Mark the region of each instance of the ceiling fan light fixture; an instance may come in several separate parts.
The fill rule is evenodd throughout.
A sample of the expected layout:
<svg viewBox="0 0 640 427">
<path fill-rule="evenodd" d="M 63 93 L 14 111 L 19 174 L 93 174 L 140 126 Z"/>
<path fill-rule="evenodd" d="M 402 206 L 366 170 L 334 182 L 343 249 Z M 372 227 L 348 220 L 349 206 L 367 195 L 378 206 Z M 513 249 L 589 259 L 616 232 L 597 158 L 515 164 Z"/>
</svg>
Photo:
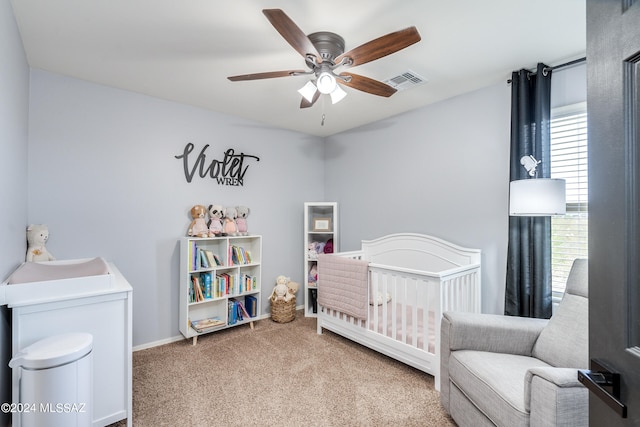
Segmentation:
<svg viewBox="0 0 640 427">
<path fill-rule="evenodd" d="M 297 91 L 307 100 L 307 101 L 311 103 L 313 102 L 313 98 L 317 90 L 316 86 L 310 81 L 308 81 L 302 88 Z"/>
<path fill-rule="evenodd" d="M 342 100 L 347 94 L 348 93 L 341 89 L 339 85 L 336 85 L 335 89 L 330 94 L 332 102 L 332 104 L 335 104 Z"/>
<path fill-rule="evenodd" d="M 329 72 L 324 71 L 318 75 L 317 80 L 317 89 L 323 94 L 330 94 L 336 89 L 337 85 L 335 77 Z"/>
</svg>

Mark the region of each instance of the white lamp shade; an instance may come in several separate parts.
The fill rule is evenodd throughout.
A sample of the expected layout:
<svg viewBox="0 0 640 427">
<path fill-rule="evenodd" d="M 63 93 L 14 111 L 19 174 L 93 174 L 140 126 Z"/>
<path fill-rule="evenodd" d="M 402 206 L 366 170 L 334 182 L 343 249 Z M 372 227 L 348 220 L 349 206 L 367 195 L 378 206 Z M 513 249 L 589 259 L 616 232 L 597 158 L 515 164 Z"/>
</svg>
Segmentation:
<svg viewBox="0 0 640 427">
<path fill-rule="evenodd" d="M 331 92 L 330 96 L 332 101 L 332 105 L 337 103 L 344 98 L 347 94 L 343 89 L 341 89 L 339 85 L 336 85 L 335 89 Z"/>
<path fill-rule="evenodd" d="M 302 88 L 297 91 L 309 102 L 313 102 L 313 98 L 317 90 L 316 86 L 310 81 L 308 81 Z"/>
<path fill-rule="evenodd" d="M 536 178 L 519 180 L 510 182 L 510 189 L 509 212 L 510 216 L 541 216 L 564 215 L 566 212 L 566 189 L 565 180 L 561 179 Z"/>
</svg>

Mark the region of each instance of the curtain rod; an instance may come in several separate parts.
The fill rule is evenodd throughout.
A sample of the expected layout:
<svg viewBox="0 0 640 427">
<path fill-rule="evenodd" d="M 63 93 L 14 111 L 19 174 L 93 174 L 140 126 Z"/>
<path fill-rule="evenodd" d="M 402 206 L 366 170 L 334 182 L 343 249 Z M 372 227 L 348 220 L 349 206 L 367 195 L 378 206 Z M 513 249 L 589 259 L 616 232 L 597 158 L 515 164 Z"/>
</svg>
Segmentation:
<svg viewBox="0 0 640 427">
<path fill-rule="evenodd" d="M 560 69 L 568 67 L 584 62 L 586 62 L 587 57 L 583 57 L 578 59 L 554 66 L 546 67 L 543 68 L 543 72 Z M 510 84 L 512 80 L 508 78 L 507 83 Z"/>
</svg>

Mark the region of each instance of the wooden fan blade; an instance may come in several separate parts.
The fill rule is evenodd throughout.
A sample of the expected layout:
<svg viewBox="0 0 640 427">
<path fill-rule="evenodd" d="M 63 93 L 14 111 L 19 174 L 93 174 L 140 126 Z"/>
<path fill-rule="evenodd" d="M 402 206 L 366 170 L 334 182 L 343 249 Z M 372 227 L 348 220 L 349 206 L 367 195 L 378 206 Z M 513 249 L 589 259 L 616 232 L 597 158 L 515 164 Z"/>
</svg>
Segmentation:
<svg viewBox="0 0 640 427">
<path fill-rule="evenodd" d="M 319 91 L 316 91 L 313 97 L 311 102 L 310 102 L 304 97 L 302 97 L 300 105 L 300 108 L 308 108 L 314 105 L 315 103 L 319 98 L 321 94 Z"/>
<path fill-rule="evenodd" d="M 421 38 L 415 26 L 391 33 L 370 41 L 343 54 L 337 57 L 334 62 L 338 65 L 342 59 L 347 57 L 352 60 L 352 64 L 346 64 L 346 66 L 354 66 L 363 64 L 383 57 L 396 52 L 418 42 Z"/>
<path fill-rule="evenodd" d="M 247 74 L 227 77 L 231 81 L 240 81 L 253 80 L 273 78 L 281 77 L 292 76 L 299 74 L 308 74 L 308 72 L 304 70 L 289 70 L 285 71 L 279 71 Z"/>
<path fill-rule="evenodd" d="M 323 62 L 320 54 L 304 32 L 280 9 L 264 9 L 263 13 L 275 28 L 288 43 L 299 53 L 306 58 L 307 54 L 310 54 L 316 57 L 318 63 Z"/>
<path fill-rule="evenodd" d="M 398 90 L 379 81 L 364 76 L 358 75 L 349 72 L 347 73 L 341 73 L 340 76 L 345 77 L 349 76 L 352 78 L 348 82 L 341 79 L 336 79 L 337 82 L 355 89 L 379 96 L 388 97 L 394 94 Z"/>
</svg>

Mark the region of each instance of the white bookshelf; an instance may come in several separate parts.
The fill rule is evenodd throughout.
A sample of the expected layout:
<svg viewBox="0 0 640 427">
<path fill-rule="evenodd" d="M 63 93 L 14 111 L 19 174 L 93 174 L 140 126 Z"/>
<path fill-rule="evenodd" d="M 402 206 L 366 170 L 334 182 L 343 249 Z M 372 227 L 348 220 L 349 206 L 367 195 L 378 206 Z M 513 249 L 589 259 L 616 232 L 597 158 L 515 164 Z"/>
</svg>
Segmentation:
<svg viewBox="0 0 640 427">
<path fill-rule="evenodd" d="M 198 336 L 204 334 L 248 323 L 253 329 L 253 322 L 260 316 L 261 268 L 262 238 L 258 234 L 248 236 L 232 236 L 203 238 L 185 237 L 180 239 L 180 264 L 179 329 L 185 338 L 193 338 L 193 345 L 196 345 Z M 240 302 L 249 310 L 247 295 L 256 299 L 251 318 L 245 315 L 241 320 L 236 316 L 237 320 L 232 324 L 234 317 L 229 308 L 230 301 Z M 199 332 L 192 327 L 191 321 L 214 318 L 220 321 L 221 325 Z M 199 253 L 208 251 L 218 257 L 221 265 L 209 265 L 201 261 Z M 206 283 L 206 276 L 211 278 L 211 289 L 202 289 L 202 298 L 197 298 L 194 283 Z"/>
<path fill-rule="evenodd" d="M 311 268 L 318 265 L 315 256 L 309 252 L 309 245 L 312 243 L 326 244 L 331 238 L 333 242 L 333 252 L 338 252 L 338 207 L 336 202 L 304 202 L 304 281 L 305 303 L 305 316 L 310 317 L 317 317 L 317 306 L 316 302 L 317 290 L 316 282 L 310 276 Z"/>
</svg>

